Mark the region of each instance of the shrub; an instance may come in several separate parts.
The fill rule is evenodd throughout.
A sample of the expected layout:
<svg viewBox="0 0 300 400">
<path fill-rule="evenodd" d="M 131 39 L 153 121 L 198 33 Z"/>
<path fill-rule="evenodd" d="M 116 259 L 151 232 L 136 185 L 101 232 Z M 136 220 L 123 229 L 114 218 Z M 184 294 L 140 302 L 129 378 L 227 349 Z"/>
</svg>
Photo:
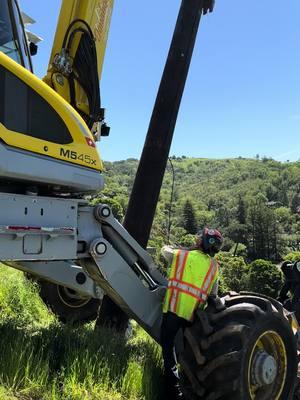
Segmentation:
<svg viewBox="0 0 300 400">
<path fill-rule="evenodd" d="M 240 243 L 235 243 L 234 246 L 231 247 L 230 252 L 233 255 L 240 256 L 238 257 L 243 257 L 245 259 L 247 256 L 247 248 L 244 244 Z"/>
<path fill-rule="evenodd" d="M 281 271 L 279 270 L 277 266 L 268 261 L 260 259 L 257 259 L 251 263 L 249 267 L 248 284 L 248 290 L 261 294 L 267 295 L 276 298 L 281 288 L 283 283 L 283 279 Z"/>
<path fill-rule="evenodd" d="M 294 251 L 287 254 L 287 255 L 282 258 L 287 261 L 295 262 L 300 260 L 300 251 Z"/>
<path fill-rule="evenodd" d="M 220 286 L 219 293 L 221 294 L 229 290 L 236 291 L 238 292 L 247 289 L 247 275 L 248 269 L 246 263 L 242 257 L 234 257 L 229 253 L 225 252 L 221 252 L 217 254 L 216 259 L 218 260 L 220 267 Z"/>
<path fill-rule="evenodd" d="M 195 235 L 191 234 L 187 234 L 183 236 L 182 237 L 180 243 L 181 246 L 185 247 L 189 247 L 195 244 Z"/>
</svg>

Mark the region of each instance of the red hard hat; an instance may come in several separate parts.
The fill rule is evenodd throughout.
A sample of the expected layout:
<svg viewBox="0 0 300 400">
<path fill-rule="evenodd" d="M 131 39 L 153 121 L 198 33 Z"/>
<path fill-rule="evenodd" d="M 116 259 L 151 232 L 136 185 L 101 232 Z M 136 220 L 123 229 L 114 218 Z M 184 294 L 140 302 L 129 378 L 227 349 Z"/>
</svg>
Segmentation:
<svg viewBox="0 0 300 400">
<path fill-rule="evenodd" d="M 202 239 L 202 247 L 204 252 L 209 254 L 213 256 L 216 253 L 221 249 L 223 242 L 223 237 L 221 233 L 216 229 L 211 229 L 206 227 L 203 230 L 199 235 Z"/>
</svg>

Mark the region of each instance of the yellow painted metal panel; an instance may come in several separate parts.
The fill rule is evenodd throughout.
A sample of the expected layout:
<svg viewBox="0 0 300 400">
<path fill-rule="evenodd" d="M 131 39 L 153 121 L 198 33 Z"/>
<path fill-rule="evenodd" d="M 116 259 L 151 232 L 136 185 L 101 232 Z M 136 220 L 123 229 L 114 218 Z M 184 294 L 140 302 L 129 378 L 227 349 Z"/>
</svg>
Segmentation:
<svg viewBox="0 0 300 400">
<path fill-rule="evenodd" d="M 5 55 L 4 53 L 0 52 L 0 65 L 12 73 L 41 96 L 57 113 L 64 122 L 68 129 L 73 141 L 72 143 L 65 145 L 58 144 L 32 137 L 28 135 L 8 130 L 4 125 L 0 123 L 0 137 L 7 145 L 26 150 L 46 156 L 51 157 L 98 170 L 103 170 L 103 165 L 98 152 L 96 148 L 87 143 L 94 143 L 94 139 L 84 121 L 74 108 L 51 88 L 27 70 Z"/>
<path fill-rule="evenodd" d="M 45 82 L 56 90 L 62 96 L 68 101 L 70 101 L 69 97 L 68 82 L 63 76 L 59 77 L 62 84 L 58 84 L 56 80 L 56 74 L 52 67 L 52 63 L 55 55 L 60 53 L 62 49 L 64 39 L 66 36 L 69 26 L 76 20 L 84 21 L 91 28 L 95 41 L 97 56 L 97 65 L 99 80 L 101 76 L 108 34 L 113 8 L 114 0 L 63 0 L 59 17 L 54 41 L 50 58 L 47 74 L 44 79 Z M 88 108 L 88 104 L 86 96 L 82 88 L 76 85 L 76 101 L 77 107 L 87 112 Z M 70 52 L 70 56 L 74 58 L 79 45 L 79 36 L 72 43 Z"/>
</svg>

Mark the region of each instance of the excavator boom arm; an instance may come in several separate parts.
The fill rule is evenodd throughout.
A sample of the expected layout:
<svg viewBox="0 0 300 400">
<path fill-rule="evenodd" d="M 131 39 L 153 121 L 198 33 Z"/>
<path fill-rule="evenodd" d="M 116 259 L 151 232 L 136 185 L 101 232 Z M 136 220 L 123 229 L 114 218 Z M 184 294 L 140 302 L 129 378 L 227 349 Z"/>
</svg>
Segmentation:
<svg viewBox="0 0 300 400">
<path fill-rule="evenodd" d="M 99 80 L 101 76 L 108 34 L 113 7 L 113 0 L 92 0 L 88 1 L 72 0 L 63 0 L 58 21 L 55 37 L 52 49 L 47 74 L 43 80 L 74 107 L 81 115 L 89 127 L 94 133 L 100 122 L 100 127 L 103 123 L 104 117 L 104 111 L 101 107 L 100 100 Z M 102 134 L 108 133 L 106 129 L 102 129 Z"/>
</svg>

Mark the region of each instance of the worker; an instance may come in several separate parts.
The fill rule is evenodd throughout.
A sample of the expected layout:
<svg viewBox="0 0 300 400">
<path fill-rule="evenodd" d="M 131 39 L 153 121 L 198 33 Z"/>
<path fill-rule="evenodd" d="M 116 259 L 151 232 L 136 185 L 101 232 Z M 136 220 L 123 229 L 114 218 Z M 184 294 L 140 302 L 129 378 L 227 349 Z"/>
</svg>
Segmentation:
<svg viewBox="0 0 300 400">
<path fill-rule="evenodd" d="M 281 266 L 281 269 L 283 273 L 284 279 L 284 284 L 279 294 L 278 301 L 280 301 L 287 310 L 295 313 L 297 320 L 300 321 L 300 261 L 292 263 L 289 261 L 284 261 Z"/>
<path fill-rule="evenodd" d="M 179 330 L 186 327 L 193 321 L 194 313 L 198 307 L 204 308 L 209 295 L 217 295 L 218 287 L 218 265 L 216 261 L 213 257 L 220 250 L 223 240 L 221 233 L 215 229 L 204 228 L 203 231 L 199 232 L 196 236 L 195 244 L 189 248 L 166 246 L 162 248 L 161 253 L 170 266 L 167 289 L 163 305 L 163 317 L 161 329 L 161 341 L 163 360 L 164 362 L 166 399 L 182 399 L 184 398 L 179 385 L 179 376 L 177 366 L 177 361 L 174 349 L 175 343 L 175 338 Z"/>
</svg>

